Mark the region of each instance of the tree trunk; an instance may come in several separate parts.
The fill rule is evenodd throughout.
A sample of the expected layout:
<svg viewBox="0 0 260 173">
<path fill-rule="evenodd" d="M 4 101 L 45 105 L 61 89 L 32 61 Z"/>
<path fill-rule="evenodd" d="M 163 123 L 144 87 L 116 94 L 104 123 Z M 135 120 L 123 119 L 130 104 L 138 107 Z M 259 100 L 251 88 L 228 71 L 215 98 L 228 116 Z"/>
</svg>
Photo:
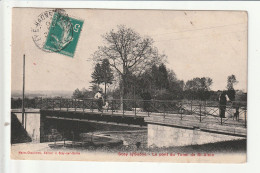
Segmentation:
<svg viewBox="0 0 260 173">
<path fill-rule="evenodd" d="M 106 91 L 106 87 L 107 83 L 105 81 L 105 95 L 104 100 L 106 103 L 106 98 L 107 96 Z"/>
<path fill-rule="evenodd" d="M 123 101 L 124 97 L 125 83 L 125 78 L 126 77 L 122 76 L 122 80 L 120 92 L 120 110 L 123 110 L 124 102 L 123 104 L 124 99 Z"/>
<path fill-rule="evenodd" d="M 123 66 L 123 74 L 121 76 L 122 78 L 121 91 L 120 101 L 121 105 L 121 109 L 122 111 L 124 107 L 124 103 L 125 93 L 126 81 L 127 79 L 125 78 L 129 75 L 126 74 L 128 74 L 128 70 L 126 66 Z"/>
</svg>

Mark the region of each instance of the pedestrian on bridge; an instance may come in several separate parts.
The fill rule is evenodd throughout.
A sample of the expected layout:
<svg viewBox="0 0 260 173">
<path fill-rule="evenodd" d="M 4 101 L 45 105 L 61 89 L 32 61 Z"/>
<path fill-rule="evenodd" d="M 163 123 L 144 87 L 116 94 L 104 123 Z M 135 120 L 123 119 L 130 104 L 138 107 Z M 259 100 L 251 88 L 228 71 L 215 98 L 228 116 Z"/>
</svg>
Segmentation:
<svg viewBox="0 0 260 173">
<path fill-rule="evenodd" d="M 226 118 L 225 115 L 227 101 L 229 100 L 227 95 L 226 91 L 222 91 L 222 92 L 219 98 L 219 103 L 220 117 L 222 118 Z"/>
<path fill-rule="evenodd" d="M 94 98 L 97 99 L 98 108 L 99 109 L 97 110 L 101 112 L 102 111 L 103 101 L 102 91 L 100 90 L 95 94 Z"/>
</svg>

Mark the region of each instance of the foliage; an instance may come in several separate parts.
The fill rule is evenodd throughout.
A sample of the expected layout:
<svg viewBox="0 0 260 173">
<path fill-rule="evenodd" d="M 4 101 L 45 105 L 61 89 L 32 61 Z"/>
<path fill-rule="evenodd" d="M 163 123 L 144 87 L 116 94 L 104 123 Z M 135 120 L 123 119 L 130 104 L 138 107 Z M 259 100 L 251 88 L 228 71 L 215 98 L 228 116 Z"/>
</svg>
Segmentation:
<svg viewBox="0 0 260 173">
<path fill-rule="evenodd" d="M 168 70 L 164 64 L 162 64 L 159 66 L 154 65 L 149 69 L 147 69 L 144 73 L 139 76 L 133 75 L 129 75 L 126 90 L 127 91 L 126 98 L 136 98 L 148 92 L 151 95 L 152 99 L 156 99 L 160 98 L 164 100 L 167 99 L 182 99 L 183 97 L 183 90 L 184 82 L 177 79 L 175 74 L 172 70 Z"/>
<path fill-rule="evenodd" d="M 247 101 L 247 93 L 244 92 L 240 90 L 237 90 L 236 93 L 235 101 Z"/>
<path fill-rule="evenodd" d="M 219 92 L 211 91 L 212 79 L 208 77 L 196 77 L 186 82 L 177 79 L 176 75 L 173 70 L 167 69 L 166 65 L 163 63 L 166 57 L 164 54 L 159 54 L 158 50 L 153 44 L 153 39 L 149 37 L 144 37 L 132 29 L 120 24 L 116 30 L 113 29 L 102 36 L 104 41 L 104 45 L 98 47 L 97 51 L 95 51 L 92 57 L 97 63 L 94 71 L 92 75 L 93 83 L 98 85 L 104 83 L 106 93 L 106 85 L 111 84 L 115 85 L 114 91 L 110 91 L 109 94 L 115 98 L 121 97 L 120 99 L 126 98 L 129 99 L 139 98 L 145 92 L 149 92 L 153 100 L 154 99 L 185 99 L 208 100 L 218 100 Z M 228 77 L 227 84 L 229 98 L 232 100 L 236 100 L 234 86 L 237 82 L 236 77 L 232 75 Z M 239 98 L 245 99 L 244 95 Z M 112 70 L 117 73 L 113 75 Z M 102 62 L 101 65 L 98 63 Z"/>
<path fill-rule="evenodd" d="M 233 89 L 229 89 L 228 91 L 227 89 L 227 94 L 229 99 L 232 101 L 236 100 L 235 99 L 236 91 Z"/>
<path fill-rule="evenodd" d="M 91 76 L 93 80 L 92 83 L 98 84 L 98 85 L 102 83 L 103 81 L 103 74 L 101 66 L 98 62 L 95 66 L 94 72 L 93 72 Z"/>
<path fill-rule="evenodd" d="M 147 69 L 153 65 L 153 64 L 160 63 L 165 56 L 159 54 L 157 48 L 153 46 L 153 40 L 148 37 L 142 37 L 136 32 L 132 29 L 122 25 L 117 27 L 117 32 L 113 29 L 104 35 L 103 34 L 103 38 L 105 42 L 105 46 L 99 46 L 97 51 L 94 53 L 93 58 L 96 61 L 100 61 L 104 59 L 108 59 L 110 65 L 120 76 L 120 85 L 121 97 L 123 97 L 125 93 L 125 87 L 127 84 L 129 75 L 133 75 L 133 74 L 138 76 L 143 73 Z"/>
<path fill-rule="evenodd" d="M 106 92 L 107 84 L 112 84 L 113 78 L 114 80 L 112 69 L 110 67 L 109 60 L 107 59 L 103 59 L 101 66 L 99 63 L 96 64 L 94 72 L 92 74 L 92 79 L 94 80 L 91 82 L 98 85 L 104 83 L 105 89 L 105 94 L 106 96 Z"/>
<path fill-rule="evenodd" d="M 73 93 L 73 94 L 72 98 L 79 99 L 79 98 L 83 98 L 83 95 L 81 91 L 77 88 Z"/>
<path fill-rule="evenodd" d="M 102 83 L 105 83 L 105 85 L 108 84 L 112 84 L 113 79 L 114 79 L 112 70 L 110 66 L 109 61 L 108 59 L 103 59 L 101 66 L 102 76 L 101 74 Z"/>
<path fill-rule="evenodd" d="M 97 94 L 98 90 L 103 90 L 97 85 L 95 84 L 91 86 L 91 91 L 87 90 L 88 89 L 82 88 L 80 91 L 78 88 L 74 90 L 76 91 L 73 92 L 72 98 L 77 99 L 91 98 L 95 97 L 94 96 L 96 92 Z"/>
<path fill-rule="evenodd" d="M 100 86 L 95 84 L 91 86 L 91 90 L 93 94 L 93 95 L 99 91 L 103 91 L 104 90 L 100 87 L 98 87 Z"/>
<path fill-rule="evenodd" d="M 235 75 L 231 74 L 233 75 L 228 76 L 227 79 L 227 89 L 230 90 L 234 90 L 234 85 L 238 83 L 238 82 Z"/>
<path fill-rule="evenodd" d="M 205 100 L 209 99 L 210 95 L 210 88 L 213 82 L 211 78 L 207 77 L 203 77 L 201 78 L 197 77 L 190 80 L 189 80 L 186 82 L 185 87 L 184 86 L 186 92 L 185 93 L 186 97 L 188 97 L 190 99 L 196 99 Z"/>
<path fill-rule="evenodd" d="M 228 76 L 227 79 L 227 87 L 228 91 L 227 89 L 227 94 L 230 100 L 233 101 L 235 100 L 236 92 L 234 88 L 234 85 L 238 83 L 238 82 L 235 75 L 231 74 L 233 75 Z"/>
<path fill-rule="evenodd" d="M 167 89 L 169 88 L 168 73 L 165 65 L 163 64 L 161 64 L 158 69 L 159 74 L 158 75 L 159 77 L 158 82 L 157 86 L 158 85 L 160 89 L 164 89 L 163 88 Z"/>
</svg>

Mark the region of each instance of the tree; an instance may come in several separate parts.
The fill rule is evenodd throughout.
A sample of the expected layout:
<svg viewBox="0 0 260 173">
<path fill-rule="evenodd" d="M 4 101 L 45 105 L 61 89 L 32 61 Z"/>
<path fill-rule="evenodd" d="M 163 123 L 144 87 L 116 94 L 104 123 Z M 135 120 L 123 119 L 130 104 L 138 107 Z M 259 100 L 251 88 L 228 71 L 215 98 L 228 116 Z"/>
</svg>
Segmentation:
<svg viewBox="0 0 260 173">
<path fill-rule="evenodd" d="M 190 94 L 193 99 L 196 98 L 198 98 L 202 100 L 208 99 L 210 97 L 209 93 L 210 89 L 210 85 L 211 86 L 213 82 L 211 78 L 207 77 L 204 77 L 200 78 L 196 77 L 191 80 L 188 80 L 185 85 L 185 90 Z"/>
<path fill-rule="evenodd" d="M 183 97 L 183 92 L 184 82 L 177 79 L 176 75 L 173 70 L 171 70 L 167 69 L 165 65 L 161 64 L 158 68 L 158 66 L 154 65 L 149 69 L 148 69 L 137 79 L 135 84 L 138 86 L 136 92 L 140 94 L 144 91 L 139 89 L 147 89 L 151 95 L 154 99 L 164 99 L 162 100 L 169 99 L 182 99 Z"/>
<path fill-rule="evenodd" d="M 236 76 L 232 74 L 233 75 L 228 76 L 227 79 L 227 90 L 228 88 L 227 94 L 230 100 L 233 101 L 235 100 L 236 91 L 234 89 L 234 85 L 238 83 L 237 79 L 236 81 Z"/>
<path fill-rule="evenodd" d="M 102 88 L 98 87 L 100 86 L 96 84 L 94 84 L 90 87 L 91 89 L 94 94 L 101 90 L 102 92 Z"/>
<path fill-rule="evenodd" d="M 207 77 L 203 77 L 199 80 L 201 80 L 201 89 L 204 91 L 209 91 L 211 86 L 213 82 L 213 80 L 211 78 Z"/>
<path fill-rule="evenodd" d="M 185 89 L 188 90 L 198 91 L 199 90 L 208 91 L 210 90 L 210 86 L 211 86 L 213 82 L 211 78 L 207 77 L 204 77 L 200 78 L 196 77 L 196 78 L 191 79 L 193 80 L 188 80 L 185 85 Z"/>
<path fill-rule="evenodd" d="M 234 85 L 238 83 L 237 79 L 236 81 L 236 76 L 232 74 L 233 75 L 228 76 L 227 79 L 227 89 L 230 90 L 234 90 Z"/>
<path fill-rule="evenodd" d="M 162 63 L 159 67 L 158 72 L 159 70 L 159 85 L 160 89 L 168 89 L 169 85 L 168 78 L 168 73 L 165 65 Z"/>
<path fill-rule="evenodd" d="M 113 73 L 111 68 L 110 67 L 109 60 L 107 59 L 103 59 L 101 66 L 98 62 L 96 65 L 93 73 L 92 74 L 92 79 L 93 79 L 92 83 L 94 83 L 98 85 L 104 83 L 105 89 L 105 96 L 106 94 L 106 90 L 107 84 L 112 84 L 113 78 Z"/>
<path fill-rule="evenodd" d="M 151 67 L 151 71 L 150 73 L 151 73 L 150 77 L 151 81 L 151 86 L 152 84 L 151 88 L 158 89 L 159 83 L 159 76 L 160 78 L 159 74 L 159 70 L 158 68 L 155 64 Z M 148 72 L 147 70 L 147 74 L 149 74 L 149 70 Z"/>
<path fill-rule="evenodd" d="M 114 80 L 112 69 L 110 67 L 109 60 L 107 59 L 103 59 L 101 67 L 102 74 L 102 78 L 101 82 L 104 83 L 105 87 L 105 96 L 106 94 L 106 90 L 107 84 L 112 84 L 113 78 Z"/>
<path fill-rule="evenodd" d="M 81 92 L 84 99 L 85 98 L 93 98 L 94 97 L 94 93 L 93 92 L 86 89 L 87 88 L 82 88 Z"/>
<path fill-rule="evenodd" d="M 82 92 L 77 88 L 73 93 L 73 96 L 71 96 L 75 99 L 79 99 L 83 98 Z"/>
<path fill-rule="evenodd" d="M 98 84 L 98 85 L 102 83 L 103 81 L 103 74 L 101 66 L 98 62 L 95 66 L 94 72 L 93 72 L 91 76 L 93 80 L 92 83 Z"/>
<path fill-rule="evenodd" d="M 153 88 L 160 90 L 164 89 L 168 89 L 169 86 L 168 71 L 165 65 L 162 63 L 158 68 L 155 64 L 150 68 L 152 69 L 147 71 L 150 72 L 151 76 L 150 77 L 152 81 Z"/>
<path fill-rule="evenodd" d="M 113 29 L 104 35 L 102 36 L 104 40 L 105 44 L 104 46 L 99 46 L 97 51 L 93 55 L 93 59 L 96 61 L 100 61 L 104 59 L 108 59 L 111 67 L 119 74 L 121 83 L 120 87 L 121 99 L 123 99 L 125 94 L 125 89 L 127 81 L 127 77 L 130 75 L 139 75 L 143 73 L 143 72 L 154 64 L 161 63 L 165 55 L 159 55 L 157 48 L 153 46 L 153 40 L 148 37 L 142 37 L 136 32 L 132 29 L 122 25 L 117 27 L 117 32 Z"/>
<path fill-rule="evenodd" d="M 178 80 L 174 71 L 169 69 L 167 70 L 168 76 L 168 81 L 170 82 L 177 81 Z"/>
</svg>

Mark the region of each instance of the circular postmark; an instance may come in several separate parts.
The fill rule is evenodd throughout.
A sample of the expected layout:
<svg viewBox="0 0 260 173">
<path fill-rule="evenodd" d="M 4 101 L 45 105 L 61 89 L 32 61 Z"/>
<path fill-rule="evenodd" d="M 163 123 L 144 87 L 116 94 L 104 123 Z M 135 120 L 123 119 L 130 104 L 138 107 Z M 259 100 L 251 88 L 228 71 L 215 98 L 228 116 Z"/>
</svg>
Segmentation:
<svg viewBox="0 0 260 173">
<path fill-rule="evenodd" d="M 65 10 L 61 9 L 57 9 L 53 10 L 49 10 L 44 12 L 37 16 L 31 29 L 32 35 L 32 39 L 36 46 L 40 49 L 46 52 L 58 52 L 65 48 L 73 39 L 73 26 L 68 15 L 66 14 Z"/>
</svg>

